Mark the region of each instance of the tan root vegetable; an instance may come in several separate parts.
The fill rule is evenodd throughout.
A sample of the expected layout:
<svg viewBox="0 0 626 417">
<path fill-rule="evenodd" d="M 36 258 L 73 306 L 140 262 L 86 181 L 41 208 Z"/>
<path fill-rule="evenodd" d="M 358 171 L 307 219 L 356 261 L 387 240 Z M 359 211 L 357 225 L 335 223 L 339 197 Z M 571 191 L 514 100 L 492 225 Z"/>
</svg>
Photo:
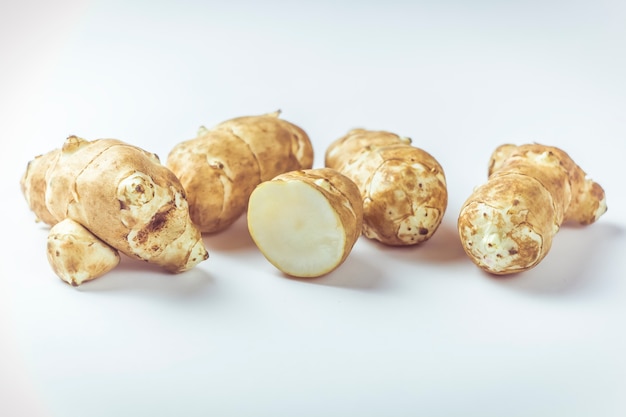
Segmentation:
<svg viewBox="0 0 626 417">
<path fill-rule="evenodd" d="M 299 127 L 278 117 L 279 111 L 265 115 L 241 117 L 222 122 L 210 130 L 201 127 L 196 138 L 179 143 L 171 150 L 166 164 L 180 179 L 188 195 L 191 218 L 201 231 L 207 233 L 217 232 L 225 229 L 237 220 L 245 211 L 250 194 L 258 184 L 282 173 L 294 170 L 311 168 L 313 163 L 313 149 L 307 134 Z"/>
<path fill-rule="evenodd" d="M 495 274 L 509 274 L 527 270 L 537 265 L 547 254 L 551 247 L 553 238 L 563 223 L 569 221 L 586 225 L 595 222 L 607 209 L 604 191 L 601 186 L 589 179 L 581 168 L 561 149 L 538 144 L 530 144 L 518 146 L 508 144 L 497 147 L 490 160 L 488 181 L 474 190 L 461 209 L 458 221 L 458 229 L 464 249 L 474 263 L 488 272 Z"/>
<path fill-rule="evenodd" d="M 300 170 L 282 174 L 257 186 L 250 197 L 247 217 L 250 234 L 260 250 L 269 261 L 282 272 L 295 277 L 317 277 L 331 272 L 344 262 L 361 233 L 362 225 L 362 200 L 357 187 L 350 179 L 332 169 L 320 168 L 321 169 Z"/>
<path fill-rule="evenodd" d="M 411 140 L 389 132 L 354 129 L 328 147 L 325 157 L 325 166 L 338 170 L 353 180 L 359 188 L 363 200 L 364 212 L 363 231 L 366 237 L 377 240 L 388 245 L 411 245 L 420 243 L 430 238 L 439 226 L 447 206 L 447 189 L 444 171 L 438 162 L 427 152 L 411 145 Z"/>
<path fill-rule="evenodd" d="M 99 240 L 131 257 L 153 263 L 175 273 L 187 270 L 209 257 L 199 232 L 190 219 L 184 189 L 174 174 L 159 162 L 157 156 L 139 148 L 114 139 L 103 139 L 88 141 L 71 135 L 60 149 L 54 150 L 31 161 L 21 180 L 21 186 L 26 200 L 38 219 L 52 226 L 66 219 L 70 219 L 83 227 L 60 227 L 53 230 L 49 240 L 52 250 L 59 250 L 59 256 L 51 256 L 54 260 L 53 267 L 57 272 L 67 270 L 72 256 L 70 242 L 83 242 L 79 246 L 88 240 L 85 233 L 94 234 L 93 242 Z M 85 275 L 73 277 L 60 272 L 61 278 L 68 282 L 78 284 L 83 281 L 95 277 L 99 271 L 82 271 Z M 98 259 L 82 259 L 83 265 L 100 264 Z M 106 251 L 98 250 L 83 252 L 90 257 Z M 107 254 L 102 257 L 111 260 Z"/>
<path fill-rule="evenodd" d="M 119 264 L 120 258 L 117 250 L 103 242 L 81 225 L 73 220 L 67 218 L 52 226 L 48 235 L 47 254 L 49 262 L 56 274 L 63 280 L 71 285 L 76 286 L 105 274 L 114 268 Z"/>
</svg>

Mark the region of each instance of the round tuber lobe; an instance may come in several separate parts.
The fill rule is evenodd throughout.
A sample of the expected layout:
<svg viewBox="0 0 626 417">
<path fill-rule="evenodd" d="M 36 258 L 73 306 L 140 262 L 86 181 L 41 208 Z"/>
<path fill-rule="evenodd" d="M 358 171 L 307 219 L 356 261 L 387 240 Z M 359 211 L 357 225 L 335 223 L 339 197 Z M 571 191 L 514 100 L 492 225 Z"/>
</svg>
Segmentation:
<svg viewBox="0 0 626 417">
<path fill-rule="evenodd" d="M 84 282 L 97 278 L 115 268 L 120 263 L 120 257 L 118 251 L 99 239 L 80 224 L 71 219 L 67 218 L 53 225 L 49 232 L 47 244 L 47 254 L 48 260 L 55 273 L 64 281 L 74 286 L 80 285 Z"/>
<path fill-rule="evenodd" d="M 458 229 L 464 250 L 475 264 L 490 273 L 501 275 L 524 271 L 534 267 L 545 257 L 551 247 L 554 236 L 564 222 L 573 222 L 585 225 L 595 222 L 607 210 L 605 194 L 601 186 L 588 178 L 583 170 L 572 160 L 568 154 L 559 148 L 538 144 L 515 145 L 506 144 L 497 148 L 492 154 L 489 165 L 489 174 L 487 182 L 477 187 L 463 205 L 458 218 Z"/>
<path fill-rule="evenodd" d="M 29 163 L 21 181 L 21 188 L 29 206 L 39 220 L 53 226 L 69 218 L 83 228 L 64 228 L 62 233 L 66 241 L 85 242 L 85 233 L 93 234 L 93 242 L 99 241 L 131 257 L 158 265 L 173 273 L 186 271 L 207 258 L 208 254 L 203 244 L 199 230 L 191 223 L 184 189 L 174 174 L 159 162 L 157 156 L 142 149 L 114 139 L 101 139 L 90 141 L 71 135 L 61 148 L 37 157 Z M 58 265 L 71 265 L 71 259 L 63 260 L 54 257 L 53 267 L 57 273 L 67 269 Z M 61 276 L 64 281 L 79 284 L 87 279 Z M 72 257 L 70 245 L 65 245 L 61 255 Z M 83 266 L 90 265 L 92 260 L 83 258 Z M 91 256 L 92 252 L 84 252 L 84 256 Z M 89 280 L 94 277 L 92 273 L 88 273 Z M 56 229 L 50 239 L 54 240 Z"/>
<path fill-rule="evenodd" d="M 363 216 L 362 201 L 358 188 L 349 178 L 334 170 L 326 168 L 293 171 L 278 175 L 274 179 L 262 183 L 255 188 L 249 200 L 247 216 L 249 232 L 254 242 L 269 262 L 282 272 L 295 277 L 306 278 L 318 277 L 333 271 L 345 261 L 361 233 Z"/>
<path fill-rule="evenodd" d="M 226 229 L 245 212 L 250 195 L 257 185 L 285 172 L 302 169 L 311 169 L 313 162 L 313 149 L 309 137 L 301 128 L 280 118 L 279 111 L 263 115 L 240 117 L 225 121 L 210 129 L 201 127 L 196 138 L 179 143 L 169 153 L 166 164 L 179 178 L 187 193 L 192 220 L 203 233 L 214 233 Z"/>
<path fill-rule="evenodd" d="M 418 244 L 429 239 L 439 227 L 446 209 L 448 198 L 444 171 L 435 158 L 425 151 L 411 145 L 411 140 L 386 131 L 374 131 L 355 128 L 326 148 L 325 165 L 341 172 L 355 182 L 359 189 L 362 198 L 364 211 L 363 232 L 366 237 L 394 246 Z"/>
</svg>

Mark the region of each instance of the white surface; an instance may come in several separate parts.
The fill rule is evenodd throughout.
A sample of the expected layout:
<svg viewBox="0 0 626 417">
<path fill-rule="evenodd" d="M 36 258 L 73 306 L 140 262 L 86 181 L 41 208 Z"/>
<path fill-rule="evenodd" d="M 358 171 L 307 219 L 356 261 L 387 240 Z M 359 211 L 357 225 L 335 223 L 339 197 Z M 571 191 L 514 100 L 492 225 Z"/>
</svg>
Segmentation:
<svg viewBox="0 0 626 417">
<path fill-rule="evenodd" d="M 626 5 L 619 1 L 572 2 L 568 1 L 471 2 L 266 1 L 4 1 L 0 6 L 0 122 L 4 231 L 0 286 L 0 415 L 7 416 L 346 416 L 626 416 L 626 279 L 626 206 L 623 150 L 626 136 Z M 46 228 L 34 223 L 17 186 L 27 160 L 59 145 L 71 133 L 87 138 L 116 137 L 166 156 L 173 143 L 192 137 L 200 124 L 211 125 L 232 117 L 277 110 L 312 136 L 320 167 L 326 146 L 354 126 L 389 130 L 408 136 L 440 161 L 448 177 L 450 200 L 444 223 L 430 242 L 416 248 L 387 248 L 362 238 L 344 265 L 328 276 L 314 280 L 289 279 L 276 272 L 252 244 L 243 219 L 225 233 L 205 238 L 212 258 L 190 272 L 176 277 L 127 261 L 111 273 L 76 290 L 62 282 L 51 272 L 45 257 Z M 598 223 L 587 228 L 563 227 L 545 261 L 530 272 L 500 280 L 480 272 L 462 252 L 455 229 L 457 210 L 476 184 L 484 181 L 489 153 L 500 143 L 538 141 L 562 147 L 607 191 L 609 211 Z"/>
</svg>

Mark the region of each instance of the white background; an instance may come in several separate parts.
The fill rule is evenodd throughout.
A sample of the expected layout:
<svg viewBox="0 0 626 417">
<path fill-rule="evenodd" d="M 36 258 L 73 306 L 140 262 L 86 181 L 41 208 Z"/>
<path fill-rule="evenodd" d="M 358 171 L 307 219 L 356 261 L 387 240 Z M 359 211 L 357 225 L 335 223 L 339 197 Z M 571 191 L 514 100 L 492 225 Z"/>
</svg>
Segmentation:
<svg viewBox="0 0 626 417">
<path fill-rule="evenodd" d="M 7 416 L 329 416 L 589 416 L 614 417 L 626 415 L 626 210 L 624 158 L 626 131 L 626 3 L 619 1 L 368 1 L 153 1 L 115 0 L 4 1 L 0 5 L 0 116 L 3 237 L 0 288 L 0 415 Z M 275 110 L 310 133 L 316 152 L 316 166 L 322 166 L 325 147 L 353 127 L 388 130 L 413 138 L 414 144 L 430 152 L 445 168 L 450 199 L 444 222 L 433 238 L 417 248 L 388 248 L 362 238 L 339 270 L 315 280 L 285 278 L 265 260 L 249 238 L 244 218 L 224 233 L 204 238 L 212 257 L 191 271 L 176 277 L 125 259 L 115 271 L 75 290 L 52 273 L 45 258 L 46 227 L 34 222 L 18 187 L 27 160 L 60 145 L 70 133 L 90 139 L 113 136 L 165 156 L 175 143 L 193 137 L 198 126 Z M 477 269 L 462 252 L 455 226 L 459 208 L 474 186 L 485 180 L 489 154 L 498 144 L 535 141 L 562 147 L 606 190 L 609 210 L 599 222 L 587 228 L 563 226 L 547 258 L 537 268 L 514 277 L 496 278 Z"/>
</svg>

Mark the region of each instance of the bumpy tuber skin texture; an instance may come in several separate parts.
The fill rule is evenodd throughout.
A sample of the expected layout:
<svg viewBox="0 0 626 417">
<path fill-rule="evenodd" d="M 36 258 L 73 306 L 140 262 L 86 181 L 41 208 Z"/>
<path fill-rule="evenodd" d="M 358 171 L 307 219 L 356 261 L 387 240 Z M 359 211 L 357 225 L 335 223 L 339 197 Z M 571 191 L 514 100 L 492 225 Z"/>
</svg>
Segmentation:
<svg viewBox="0 0 626 417">
<path fill-rule="evenodd" d="M 294 277 L 309 278 L 322 276 L 334 270 L 345 261 L 361 233 L 363 213 L 360 193 L 356 185 L 347 177 L 332 169 L 321 168 L 295 171 L 282 174 L 257 186 L 250 197 L 247 215 L 250 235 L 264 256 L 279 270 Z"/>
<path fill-rule="evenodd" d="M 48 261 L 57 275 L 64 281 L 74 286 L 80 285 L 84 282 L 97 278 L 115 268 L 120 262 L 119 252 L 99 239 L 80 224 L 71 219 L 67 218 L 51 227 L 48 237 L 47 248 Z"/>
<path fill-rule="evenodd" d="M 346 135 L 332 143 L 326 151 L 325 162 L 326 167 L 336 169 L 354 181 L 360 190 L 364 208 L 363 234 L 367 237 L 394 246 L 419 244 L 430 238 L 439 226 L 447 206 L 447 189 L 444 171 L 438 162 L 427 152 L 411 145 L 411 140 L 389 132 L 354 129 Z"/>
<path fill-rule="evenodd" d="M 581 168 L 561 149 L 539 144 L 514 145 L 506 144 L 497 148 L 491 156 L 488 181 L 476 189 L 463 205 L 458 220 L 458 229 L 463 246 L 472 261 L 487 272 L 502 275 L 524 271 L 534 267 L 548 254 L 554 236 L 564 222 L 573 222 L 585 225 L 595 222 L 607 209 L 604 191 L 601 186 L 589 179 Z"/>
<path fill-rule="evenodd" d="M 245 212 L 248 202 L 249 196 L 257 185 L 282 173 L 294 170 L 311 168 L 313 163 L 313 149 L 309 138 L 303 130 L 295 125 L 279 118 L 279 111 L 265 115 L 241 117 L 222 122 L 210 130 L 201 126 L 196 138 L 179 143 L 171 150 L 166 164 L 180 179 L 187 192 L 191 218 L 203 233 L 212 233 L 224 230 L 237 220 Z"/>
<path fill-rule="evenodd" d="M 186 271 L 208 257 L 199 231 L 190 220 L 184 189 L 174 174 L 161 164 L 155 155 L 115 139 L 103 139 L 88 141 L 71 135 L 60 149 L 54 150 L 31 161 L 21 180 L 21 186 L 26 200 L 38 219 L 52 226 L 66 219 L 71 219 L 81 225 L 97 239 L 131 257 L 158 265 L 174 273 Z"/>
</svg>

